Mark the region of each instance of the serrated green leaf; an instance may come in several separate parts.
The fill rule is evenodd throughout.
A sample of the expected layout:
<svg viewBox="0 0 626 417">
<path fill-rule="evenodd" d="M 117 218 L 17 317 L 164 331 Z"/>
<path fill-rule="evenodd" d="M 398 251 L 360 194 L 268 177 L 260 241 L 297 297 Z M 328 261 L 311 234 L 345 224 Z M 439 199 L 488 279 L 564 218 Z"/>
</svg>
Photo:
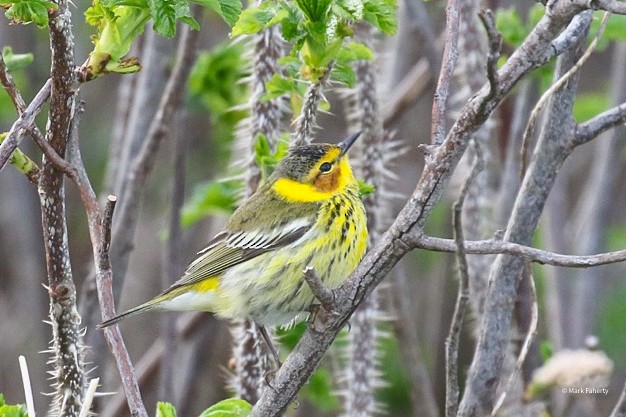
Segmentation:
<svg viewBox="0 0 626 417">
<path fill-rule="evenodd" d="M 265 86 L 266 90 L 266 94 L 262 97 L 262 101 L 265 101 L 282 96 L 286 94 L 289 94 L 295 91 L 295 83 L 293 79 L 288 79 L 283 77 L 279 74 L 274 74 L 270 80 L 266 82 Z"/>
<path fill-rule="evenodd" d="M 364 19 L 387 35 L 394 35 L 397 29 L 397 19 L 396 15 L 397 5 L 396 0 L 366 0 L 364 3 Z"/>
<path fill-rule="evenodd" d="M 231 37 L 248 34 L 254 34 L 264 29 L 275 16 L 274 10 L 261 7 L 256 8 L 248 8 L 242 12 L 232 29 L 231 33 Z"/>
<path fill-rule="evenodd" d="M 338 59 L 343 62 L 349 62 L 357 60 L 372 60 L 374 55 L 372 50 L 365 45 L 361 43 L 355 42 L 348 42 L 350 43 L 344 44 L 338 55 Z"/>
<path fill-rule="evenodd" d="M 179 17 L 179 21 L 188 25 L 191 29 L 196 30 L 200 30 L 200 25 L 198 21 L 194 18 L 189 16 L 184 16 L 180 18 Z"/>
<path fill-rule="evenodd" d="M 150 6 L 153 22 L 153 28 L 159 35 L 170 38 L 174 36 L 176 31 L 177 14 L 175 0 L 150 0 Z"/>
<path fill-rule="evenodd" d="M 236 398 L 230 398 L 221 401 L 213 405 L 201 413 L 199 417 L 247 417 L 250 413 L 253 406 L 244 400 Z"/>
<path fill-rule="evenodd" d="M 156 412 L 156 417 L 177 417 L 175 408 L 171 403 L 165 402 L 159 402 L 157 403 Z"/>
<path fill-rule="evenodd" d="M 356 77 L 352 68 L 348 65 L 337 63 L 333 68 L 331 75 L 331 79 L 342 83 L 349 87 L 353 87 L 356 83 Z"/>
<path fill-rule="evenodd" d="M 49 18 L 48 13 L 49 9 L 55 10 L 59 7 L 55 3 L 43 0 L 4 0 L 1 4 L 10 4 L 10 7 L 5 11 L 5 16 L 14 23 L 25 24 L 34 23 L 41 28 L 47 27 Z"/>
<path fill-rule="evenodd" d="M 193 2 L 201 5 L 216 12 L 231 28 L 236 23 L 240 16 L 242 8 L 242 4 L 240 0 L 190 0 Z"/>
<path fill-rule="evenodd" d="M 15 54 L 10 46 L 5 46 L 2 50 L 2 56 L 8 71 L 10 72 L 22 69 L 26 67 L 32 63 L 34 59 L 33 53 L 21 54 Z"/>
</svg>

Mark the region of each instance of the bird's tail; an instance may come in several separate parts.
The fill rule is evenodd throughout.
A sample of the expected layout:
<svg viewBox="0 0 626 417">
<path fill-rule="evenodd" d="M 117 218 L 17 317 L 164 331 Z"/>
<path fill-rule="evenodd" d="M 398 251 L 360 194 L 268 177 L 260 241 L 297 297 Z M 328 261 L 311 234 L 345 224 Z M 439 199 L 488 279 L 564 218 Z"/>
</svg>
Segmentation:
<svg viewBox="0 0 626 417">
<path fill-rule="evenodd" d="M 102 329 L 110 326 L 117 323 L 123 319 L 146 312 L 151 311 L 158 310 L 161 301 L 160 296 L 156 298 L 122 313 L 102 322 L 101 324 L 97 325 L 97 329 Z"/>
</svg>

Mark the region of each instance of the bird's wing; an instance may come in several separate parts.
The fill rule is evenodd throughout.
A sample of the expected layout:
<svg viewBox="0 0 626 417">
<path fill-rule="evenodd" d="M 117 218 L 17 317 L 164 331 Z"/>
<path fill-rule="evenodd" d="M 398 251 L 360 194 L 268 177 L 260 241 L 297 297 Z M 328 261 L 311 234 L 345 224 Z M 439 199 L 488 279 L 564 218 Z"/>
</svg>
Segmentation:
<svg viewBox="0 0 626 417">
<path fill-rule="evenodd" d="M 197 283 L 207 278 L 218 276 L 228 269 L 264 253 L 290 244 L 298 240 L 312 227 L 311 219 L 300 218 L 292 221 L 284 226 L 269 230 L 255 230 L 231 232 L 225 231 L 220 233 L 211 241 L 207 247 L 198 253 L 199 257 L 189 265 L 184 275 L 168 289 L 168 292 L 179 287 Z"/>
</svg>

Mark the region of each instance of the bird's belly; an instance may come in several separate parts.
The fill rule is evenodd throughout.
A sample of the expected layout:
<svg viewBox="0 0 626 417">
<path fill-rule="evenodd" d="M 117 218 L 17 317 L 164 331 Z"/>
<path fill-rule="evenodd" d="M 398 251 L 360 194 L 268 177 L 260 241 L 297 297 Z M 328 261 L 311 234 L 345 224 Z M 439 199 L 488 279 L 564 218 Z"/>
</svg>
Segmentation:
<svg viewBox="0 0 626 417">
<path fill-rule="evenodd" d="M 246 316 L 263 325 L 284 325 L 306 318 L 306 311 L 314 301 L 314 296 L 304 279 L 303 270 L 308 266 L 312 266 L 327 286 L 333 288 L 339 285 L 357 266 L 365 250 L 366 233 L 357 234 L 356 230 L 347 237 L 354 241 L 344 246 L 345 250 L 336 250 L 340 237 L 327 234 L 323 236 L 305 239 L 296 244 L 284 247 L 272 252 L 266 253 L 234 267 L 222 275 L 217 293 L 216 312 L 219 316 L 230 318 Z"/>
</svg>

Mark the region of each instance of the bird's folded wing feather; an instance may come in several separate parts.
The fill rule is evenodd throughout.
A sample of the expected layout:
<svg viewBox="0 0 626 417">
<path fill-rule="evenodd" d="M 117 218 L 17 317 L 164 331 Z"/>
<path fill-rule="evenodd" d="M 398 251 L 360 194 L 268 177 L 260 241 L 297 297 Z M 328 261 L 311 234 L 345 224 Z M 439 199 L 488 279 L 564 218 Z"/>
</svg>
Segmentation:
<svg viewBox="0 0 626 417">
<path fill-rule="evenodd" d="M 270 231 L 266 230 L 258 230 L 231 232 L 225 231 L 217 234 L 207 247 L 198 253 L 199 257 L 189 265 L 183 277 L 171 286 L 168 291 L 184 286 L 197 283 L 207 278 L 218 276 L 230 268 L 267 252 L 290 244 L 301 238 L 312 227 L 312 222 L 308 219 L 297 219 L 284 226 Z"/>
</svg>

